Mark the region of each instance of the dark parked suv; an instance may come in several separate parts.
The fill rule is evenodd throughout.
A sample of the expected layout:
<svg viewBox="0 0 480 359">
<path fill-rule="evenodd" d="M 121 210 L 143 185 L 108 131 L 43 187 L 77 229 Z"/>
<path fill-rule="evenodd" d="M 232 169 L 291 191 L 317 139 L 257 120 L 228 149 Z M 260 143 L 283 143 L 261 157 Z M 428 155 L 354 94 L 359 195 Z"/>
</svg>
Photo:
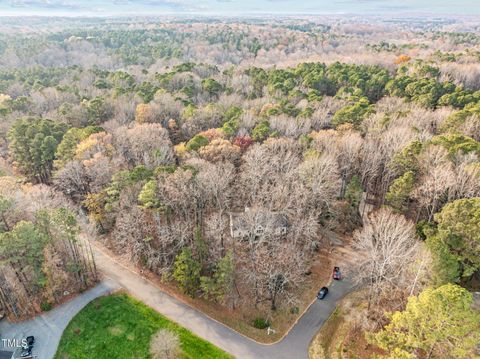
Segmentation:
<svg viewBox="0 0 480 359">
<path fill-rule="evenodd" d="M 321 300 L 325 298 L 325 297 L 328 293 L 328 288 L 326 287 L 322 287 L 318 293 L 317 296 L 318 299 Z"/>
<path fill-rule="evenodd" d="M 26 344 L 23 345 L 22 348 L 20 355 L 21 358 L 31 358 L 32 356 L 32 351 L 35 341 L 35 340 L 34 336 L 27 336 L 25 340 Z"/>
<path fill-rule="evenodd" d="M 26 338 L 27 346 L 31 348 L 33 347 L 35 340 L 34 336 L 29 336 L 27 337 Z"/>
<path fill-rule="evenodd" d="M 22 350 L 20 354 L 20 357 L 23 358 L 31 358 L 32 356 L 32 348 L 30 347 L 26 347 L 28 348 L 22 348 Z"/>
</svg>

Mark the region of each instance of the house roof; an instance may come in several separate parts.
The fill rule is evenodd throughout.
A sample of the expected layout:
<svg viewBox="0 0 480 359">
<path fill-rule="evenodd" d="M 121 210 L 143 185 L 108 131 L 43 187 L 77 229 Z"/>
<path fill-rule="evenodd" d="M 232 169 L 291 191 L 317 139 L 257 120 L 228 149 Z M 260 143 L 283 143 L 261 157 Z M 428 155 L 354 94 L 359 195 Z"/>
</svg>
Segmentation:
<svg viewBox="0 0 480 359">
<path fill-rule="evenodd" d="M 280 228 L 288 226 L 288 221 L 286 216 L 282 214 L 268 211 L 254 210 L 249 210 L 245 212 L 230 213 L 230 217 L 232 230 L 237 231 L 247 231 L 253 228 L 261 227 L 265 228 L 269 226 L 272 228 Z"/>
</svg>

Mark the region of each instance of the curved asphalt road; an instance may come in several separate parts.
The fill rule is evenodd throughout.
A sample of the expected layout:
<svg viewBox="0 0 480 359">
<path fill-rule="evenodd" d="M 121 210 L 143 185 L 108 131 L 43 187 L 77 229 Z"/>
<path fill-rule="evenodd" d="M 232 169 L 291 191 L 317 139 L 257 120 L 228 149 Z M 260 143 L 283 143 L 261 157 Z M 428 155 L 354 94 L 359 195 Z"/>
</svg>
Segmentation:
<svg viewBox="0 0 480 359">
<path fill-rule="evenodd" d="M 14 339 L 19 341 L 27 336 L 31 335 L 35 336 L 35 343 L 32 354 L 34 358 L 43 359 L 50 359 L 54 357 L 63 332 L 72 318 L 91 301 L 96 298 L 103 295 L 107 295 L 118 289 L 118 284 L 111 281 L 107 280 L 58 307 L 48 312 L 42 314 L 30 320 L 18 323 L 10 323 L 6 320 L 0 321 L 0 338 L 5 339 Z M 0 350 L 15 352 L 17 358 L 21 349 L 10 346 L 0 340 Z"/>
<path fill-rule="evenodd" d="M 309 343 L 335 308 L 337 301 L 354 288 L 352 284 L 348 279 L 339 282 L 335 281 L 329 287 L 329 293 L 323 301 L 316 301 L 311 305 L 285 337 L 280 341 L 274 344 L 260 344 L 246 337 L 165 293 L 152 283 L 94 247 L 97 267 L 108 279 L 97 286 L 59 307 L 32 320 L 16 324 L 11 324 L 5 321 L 0 322 L 0 337 L 21 339 L 27 335 L 35 335 L 36 341 L 34 353 L 40 359 L 49 359 L 53 358 L 61 336 L 69 321 L 87 304 L 96 297 L 107 294 L 119 287 L 123 287 L 133 295 L 162 314 L 233 355 L 239 359 L 261 359 L 265 358 L 286 359 L 307 359 Z M 2 346 L 0 342 L 0 351 Z"/>
<path fill-rule="evenodd" d="M 133 295 L 162 314 L 233 355 L 239 359 L 258 359 L 262 358 L 289 359 L 308 359 L 308 349 L 310 342 L 320 328 L 336 307 L 336 302 L 353 289 L 352 282 L 347 279 L 340 281 L 334 281 L 329 287 L 329 293 L 325 299 L 321 301 L 317 300 L 311 305 L 285 337 L 281 341 L 274 344 L 260 344 L 246 337 L 165 293 L 152 283 L 129 269 L 122 266 L 112 258 L 97 249 L 94 249 L 97 267 L 100 271 L 126 289 Z"/>
</svg>

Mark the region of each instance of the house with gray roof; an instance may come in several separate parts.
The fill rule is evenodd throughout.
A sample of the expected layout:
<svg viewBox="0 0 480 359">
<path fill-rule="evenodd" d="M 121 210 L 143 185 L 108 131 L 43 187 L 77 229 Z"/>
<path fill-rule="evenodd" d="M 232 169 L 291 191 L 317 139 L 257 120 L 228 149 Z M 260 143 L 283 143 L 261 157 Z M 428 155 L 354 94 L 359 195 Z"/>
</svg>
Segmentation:
<svg viewBox="0 0 480 359">
<path fill-rule="evenodd" d="M 234 238 L 240 239 L 252 236 L 259 237 L 268 235 L 281 236 L 285 235 L 288 230 L 288 222 L 287 217 L 283 214 L 269 211 L 262 209 L 251 209 L 246 207 L 244 212 L 234 212 L 230 213 L 230 233 L 233 239 Z"/>
</svg>

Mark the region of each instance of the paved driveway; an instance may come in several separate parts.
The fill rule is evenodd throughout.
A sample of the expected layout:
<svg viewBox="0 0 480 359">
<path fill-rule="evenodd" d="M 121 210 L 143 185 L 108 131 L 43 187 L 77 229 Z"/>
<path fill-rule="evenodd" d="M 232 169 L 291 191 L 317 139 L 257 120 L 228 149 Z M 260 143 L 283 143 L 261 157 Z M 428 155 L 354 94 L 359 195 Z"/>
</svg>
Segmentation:
<svg viewBox="0 0 480 359">
<path fill-rule="evenodd" d="M 48 312 L 38 316 L 34 319 L 14 324 L 10 323 L 5 320 L 0 322 L 0 338 L 21 340 L 29 335 L 35 335 L 35 343 L 32 355 L 39 359 L 50 359 L 54 357 L 57 348 L 62 334 L 70 321 L 82 308 L 95 298 L 109 293 L 118 288 L 117 284 L 108 280 L 101 283 L 95 287 L 85 292 L 66 303 Z M 14 351 L 14 348 L 4 348 L 0 340 L 0 350 Z"/>
<path fill-rule="evenodd" d="M 119 287 L 123 287 L 136 297 L 162 314 L 233 355 L 239 359 L 260 359 L 264 358 L 287 359 L 307 359 L 309 343 L 335 308 L 337 301 L 354 288 L 348 278 L 331 284 L 326 299 L 314 302 L 285 337 L 278 343 L 267 345 L 258 343 L 248 338 L 165 293 L 152 283 L 97 249 L 94 249 L 97 267 L 105 275 L 106 280 L 94 288 L 80 295 L 71 301 L 55 309 L 32 320 L 16 324 L 10 324 L 6 321 L 0 322 L 0 334 L 1 338 L 20 339 L 28 335 L 34 335 L 36 339 L 34 354 L 40 359 L 49 359 L 53 358 L 62 334 L 69 322 L 84 306 L 97 297 L 111 292 Z"/>
</svg>

